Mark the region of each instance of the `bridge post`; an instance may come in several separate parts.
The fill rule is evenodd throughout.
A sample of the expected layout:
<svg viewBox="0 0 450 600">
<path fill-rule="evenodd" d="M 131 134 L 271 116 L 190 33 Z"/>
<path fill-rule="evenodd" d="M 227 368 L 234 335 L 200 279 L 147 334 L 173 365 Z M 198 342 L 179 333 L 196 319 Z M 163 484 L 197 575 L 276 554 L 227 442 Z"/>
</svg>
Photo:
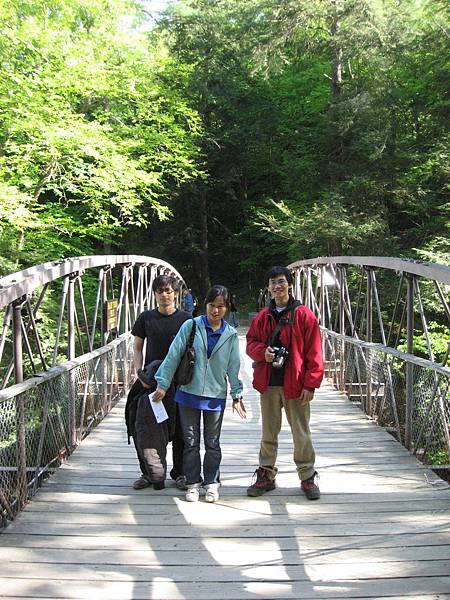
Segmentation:
<svg viewBox="0 0 450 600">
<path fill-rule="evenodd" d="M 75 283 L 79 274 L 76 272 L 69 274 L 69 280 L 67 302 L 67 321 L 68 333 L 67 354 L 68 360 L 73 360 L 76 356 L 75 333 Z M 75 370 L 71 370 L 69 374 L 68 403 L 68 423 L 69 427 L 68 438 L 72 447 L 76 446 L 77 442 L 76 425 L 76 397 L 77 391 Z"/>
<path fill-rule="evenodd" d="M 311 267 L 308 266 L 306 272 L 306 284 L 305 305 L 307 308 L 311 309 Z"/>
<path fill-rule="evenodd" d="M 67 319 L 68 335 L 67 354 L 68 360 L 72 360 L 76 357 L 75 346 L 75 299 L 74 288 L 76 279 L 78 275 L 77 273 L 73 273 L 69 275 L 68 299 L 67 300 Z"/>
<path fill-rule="evenodd" d="M 101 330 L 102 344 L 106 345 L 108 341 L 108 336 L 109 334 L 107 324 L 106 306 L 107 304 L 107 287 L 108 289 L 107 280 L 108 274 L 111 270 L 110 267 L 103 267 L 103 276 L 101 284 L 101 304 L 102 308 L 101 315 Z M 108 397 L 108 370 L 106 362 L 104 358 L 101 359 L 101 383 L 102 381 L 101 396 L 102 400 L 101 405 L 101 411 L 104 416 Z"/>
<path fill-rule="evenodd" d="M 366 323 L 366 336 L 367 342 L 373 342 L 373 290 L 372 269 L 366 267 L 367 284 L 366 301 L 366 311 L 367 316 Z M 372 372 L 373 362 L 371 350 L 369 348 L 367 357 L 366 378 L 366 411 L 368 415 L 373 416 L 372 382 Z"/>
<path fill-rule="evenodd" d="M 405 444 L 406 448 L 411 449 L 412 445 L 412 429 L 414 405 L 413 378 L 413 364 L 407 360 L 405 367 L 406 389 L 405 427 Z M 408 273 L 404 273 L 407 283 L 407 326 L 406 330 L 407 340 L 407 353 L 413 354 L 414 317 L 414 296 L 415 276 Z"/>
<path fill-rule="evenodd" d="M 17 487 L 18 503 L 20 508 L 27 502 L 27 464 L 26 441 L 26 426 L 25 403 L 24 396 L 20 393 L 16 398 L 16 417 L 17 461 Z M 24 379 L 22 350 L 23 352 L 23 341 L 22 330 L 23 326 L 22 315 L 22 308 L 26 300 L 24 296 L 13 302 L 13 328 L 14 350 L 14 369 L 15 383 L 21 383 Z"/>
<path fill-rule="evenodd" d="M 339 293 L 339 329 L 341 336 L 345 336 L 345 289 L 346 269 L 345 265 L 339 265 L 339 286 L 340 284 Z M 345 391 L 345 342 L 342 337 L 340 344 L 340 365 L 339 388 L 341 391 Z"/>
</svg>

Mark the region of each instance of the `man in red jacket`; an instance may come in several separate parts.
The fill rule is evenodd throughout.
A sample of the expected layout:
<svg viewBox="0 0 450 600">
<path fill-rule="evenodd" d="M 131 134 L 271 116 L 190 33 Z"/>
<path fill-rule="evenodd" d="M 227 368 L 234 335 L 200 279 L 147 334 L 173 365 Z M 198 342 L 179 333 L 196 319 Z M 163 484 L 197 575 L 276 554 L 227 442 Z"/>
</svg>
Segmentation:
<svg viewBox="0 0 450 600">
<path fill-rule="evenodd" d="M 262 435 L 259 457 L 259 468 L 255 471 L 256 479 L 246 492 L 250 496 L 259 496 L 275 488 L 278 436 L 281 429 L 283 407 L 290 425 L 294 446 L 294 460 L 301 483 L 301 489 L 309 500 L 320 498 L 320 491 L 316 481 L 317 473 L 314 468 L 315 456 L 309 425 L 310 415 L 310 402 L 313 398 L 315 389 L 320 387 L 324 371 L 319 323 L 312 311 L 293 298 L 291 291 L 293 280 L 291 272 L 286 267 L 274 266 L 266 273 L 266 280 L 272 299 L 268 307 L 261 310 L 253 320 L 247 335 L 247 353 L 254 361 L 253 387 L 260 392 L 262 427 Z"/>
</svg>

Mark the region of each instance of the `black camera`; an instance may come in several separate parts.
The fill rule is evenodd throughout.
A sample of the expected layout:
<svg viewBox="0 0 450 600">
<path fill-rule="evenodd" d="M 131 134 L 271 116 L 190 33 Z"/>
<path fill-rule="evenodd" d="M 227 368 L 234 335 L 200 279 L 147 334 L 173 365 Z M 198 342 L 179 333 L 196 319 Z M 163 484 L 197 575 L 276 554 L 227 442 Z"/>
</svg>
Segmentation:
<svg viewBox="0 0 450 600">
<path fill-rule="evenodd" d="M 273 348 L 275 355 L 272 365 L 275 368 L 282 368 L 284 365 L 289 355 L 289 353 L 288 349 L 282 346 L 283 347 L 275 347 Z"/>
</svg>

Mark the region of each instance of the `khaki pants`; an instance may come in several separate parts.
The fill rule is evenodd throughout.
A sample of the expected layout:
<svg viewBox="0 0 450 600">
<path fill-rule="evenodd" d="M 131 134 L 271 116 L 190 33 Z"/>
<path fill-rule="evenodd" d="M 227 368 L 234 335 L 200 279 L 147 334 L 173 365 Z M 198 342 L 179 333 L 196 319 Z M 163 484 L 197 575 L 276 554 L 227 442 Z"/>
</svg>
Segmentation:
<svg viewBox="0 0 450 600">
<path fill-rule="evenodd" d="M 259 458 L 259 466 L 267 469 L 274 479 L 277 472 L 276 463 L 278 447 L 278 436 L 280 432 L 282 423 L 282 407 L 284 409 L 291 429 L 294 447 L 293 457 L 297 468 L 298 475 L 301 480 L 307 479 L 313 475 L 315 471 L 314 467 L 315 455 L 309 427 L 310 413 L 309 403 L 302 406 L 298 400 L 285 400 L 283 389 L 280 385 L 267 388 L 266 392 L 260 395 L 262 423 L 262 435 Z"/>
</svg>

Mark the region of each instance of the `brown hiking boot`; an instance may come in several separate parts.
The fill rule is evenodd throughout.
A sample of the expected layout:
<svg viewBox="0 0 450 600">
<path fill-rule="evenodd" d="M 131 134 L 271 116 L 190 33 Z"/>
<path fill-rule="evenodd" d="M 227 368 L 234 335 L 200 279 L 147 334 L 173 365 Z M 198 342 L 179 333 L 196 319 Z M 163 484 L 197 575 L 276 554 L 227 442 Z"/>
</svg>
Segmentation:
<svg viewBox="0 0 450 600">
<path fill-rule="evenodd" d="M 320 498 L 320 491 L 318 486 L 315 480 L 318 479 L 318 473 L 315 471 L 313 475 L 309 478 L 301 481 L 301 488 L 304 493 L 309 500 L 315 500 Z"/>
<path fill-rule="evenodd" d="M 270 477 L 267 469 L 263 467 L 259 467 L 254 473 L 253 478 L 256 479 L 247 490 L 247 495 L 251 497 L 257 497 L 262 495 L 267 492 L 272 490 L 276 488 L 275 480 Z"/>
</svg>

